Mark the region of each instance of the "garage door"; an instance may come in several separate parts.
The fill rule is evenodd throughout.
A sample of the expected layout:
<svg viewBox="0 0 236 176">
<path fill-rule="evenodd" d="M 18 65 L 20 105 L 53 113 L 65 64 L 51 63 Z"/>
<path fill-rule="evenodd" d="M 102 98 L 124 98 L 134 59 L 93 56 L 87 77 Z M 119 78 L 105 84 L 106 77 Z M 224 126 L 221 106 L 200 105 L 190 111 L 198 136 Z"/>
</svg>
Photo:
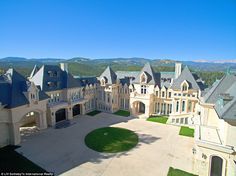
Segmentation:
<svg viewBox="0 0 236 176">
<path fill-rule="evenodd" d="M 80 105 L 78 104 L 79 105 L 75 105 L 73 108 L 73 116 L 79 115 L 80 113 Z"/>
<path fill-rule="evenodd" d="M 63 121 L 61 120 L 66 120 L 66 110 L 65 109 L 61 109 L 57 111 L 56 112 L 56 122 Z"/>
</svg>

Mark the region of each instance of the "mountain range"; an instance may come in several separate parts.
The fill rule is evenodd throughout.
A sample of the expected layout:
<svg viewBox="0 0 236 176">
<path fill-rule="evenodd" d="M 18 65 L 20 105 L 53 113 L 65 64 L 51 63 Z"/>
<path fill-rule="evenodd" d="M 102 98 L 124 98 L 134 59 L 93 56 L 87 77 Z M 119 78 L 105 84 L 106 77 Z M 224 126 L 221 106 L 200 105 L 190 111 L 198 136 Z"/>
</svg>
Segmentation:
<svg viewBox="0 0 236 176">
<path fill-rule="evenodd" d="M 0 68 L 17 67 L 24 67 L 26 68 L 33 67 L 35 64 L 40 66 L 44 64 L 57 64 L 61 62 L 75 63 L 84 65 L 93 66 L 101 66 L 105 67 L 105 66 L 109 65 L 117 67 L 120 66 L 123 71 L 122 67 L 141 67 L 147 62 L 148 62 L 154 67 L 162 66 L 167 67 L 173 67 L 175 62 L 180 62 L 178 61 L 169 59 L 150 59 L 137 57 L 129 58 L 114 58 L 98 59 L 94 59 L 79 57 L 75 57 L 70 59 L 54 58 L 35 58 L 29 59 L 21 57 L 6 57 L 1 59 L 0 60 Z M 196 71 L 226 71 L 229 67 L 233 69 L 236 69 L 236 60 L 218 60 L 212 61 L 202 60 L 198 60 L 196 61 L 179 61 L 181 62 L 185 65 L 189 66 L 191 70 L 192 69 Z"/>
</svg>

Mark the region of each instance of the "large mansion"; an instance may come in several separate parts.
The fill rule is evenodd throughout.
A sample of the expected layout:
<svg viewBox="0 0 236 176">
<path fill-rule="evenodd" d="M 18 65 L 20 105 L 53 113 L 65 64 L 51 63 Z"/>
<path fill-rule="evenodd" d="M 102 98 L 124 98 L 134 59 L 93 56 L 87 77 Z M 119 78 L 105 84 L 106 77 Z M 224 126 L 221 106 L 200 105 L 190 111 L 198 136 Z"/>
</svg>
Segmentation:
<svg viewBox="0 0 236 176">
<path fill-rule="evenodd" d="M 220 80 L 214 83 L 211 88 L 205 89 L 204 82 L 195 74 L 191 73 L 188 67 L 182 68 L 181 63 L 176 63 L 175 68 L 175 72 L 155 72 L 149 63 L 145 64 L 141 71 L 137 72 L 133 72 L 119 71 L 115 72 L 108 66 L 102 74 L 98 77 L 74 77 L 70 74 L 66 63 L 61 63 L 60 66 L 52 65 L 44 65 L 40 68 L 35 66 L 31 73 L 30 77 L 26 78 L 11 67 L 5 74 L 0 75 L 0 147 L 10 144 L 16 145 L 21 142 L 20 128 L 30 123 L 35 123 L 38 129 L 44 129 L 48 127 L 53 127 L 58 123 L 65 120 L 70 120 L 84 114 L 97 110 L 109 113 L 113 113 L 119 110 L 125 110 L 130 111 L 131 116 L 139 118 L 146 118 L 157 115 L 168 115 L 168 123 L 174 125 L 179 125 L 192 126 L 195 130 L 195 144 L 193 151 L 196 162 L 195 169 L 202 170 L 202 175 L 209 175 L 212 169 L 218 169 L 224 175 L 236 175 L 236 76 L 232 74 L 227 74 Z"/>
</svg>

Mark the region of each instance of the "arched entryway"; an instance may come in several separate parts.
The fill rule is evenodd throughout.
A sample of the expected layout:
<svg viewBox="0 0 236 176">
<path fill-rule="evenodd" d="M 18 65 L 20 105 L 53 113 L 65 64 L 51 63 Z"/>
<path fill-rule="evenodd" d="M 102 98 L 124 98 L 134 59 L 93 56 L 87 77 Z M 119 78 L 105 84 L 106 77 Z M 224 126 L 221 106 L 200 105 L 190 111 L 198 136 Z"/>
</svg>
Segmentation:
<svg viewBox="0 0 236 176">
<path fill-rule="evenodd" d="M 210 176 L 222 176 L 223 166 L 223 159 L 217 156 L 212 156 L 211 159 L 210 174 Z"/>
<path fill-rule="evenodd" d="M 132 109 L 133 115 L 138 116 L 144 114 L 145 114 L 146 110 L 145 104 L 143 102 L 139 101 L 135 101 L 133 104 L 132 108 L 134 109 Z"/>
<path fill-rule="evenodd" d="M 66 120 L 66 109 L 60 109 L 56 111 L 55 115 L 56 119 L 56 123 L 61 121 Z"/>
<path fill-rule="evenodd" d="M 22 119 L 21 119 L 19 123 L 19 127 L 20 135 L 23 136 L 27 136 L 35 132 L 39 131 L 40 127 L 40 113 L 35 111 L 31 111 L 24 115 Z"/>
<path fill-rule="evenodd" d="M 81 114 L 81 106 L 82 105 L 78 104 L 74 106 L 73 109 L 73 117 L 78 115 Z"/>
</svg>

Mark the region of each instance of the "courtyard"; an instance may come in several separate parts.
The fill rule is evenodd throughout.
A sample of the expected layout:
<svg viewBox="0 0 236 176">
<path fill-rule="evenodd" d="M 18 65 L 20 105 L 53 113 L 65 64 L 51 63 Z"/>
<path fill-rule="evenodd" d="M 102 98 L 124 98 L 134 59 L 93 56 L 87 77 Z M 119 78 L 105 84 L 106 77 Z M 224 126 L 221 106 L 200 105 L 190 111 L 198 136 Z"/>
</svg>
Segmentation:
<svg viewBox="0 0 236 176">
<path fill-rule="evenodd" d="M 141 119 L 137 119 L 115 115 L 115 114 L 100 113 L 94 116 L 79 116 L 71 121 L 71 125 L 66 128 L 57 129 L 51 128 L 46 129 L 27 136 L 22 137 L 21 147 L 15 150 L 49 172 L 53 172 L 57 175 L 69 175 L 92 176 L 128 176 L 132 175 L 141 176 L 152 176 L 156 175 L 161 176 L 166 176 L 170 167 L 177 168 L 194 174 L 194 161 L 192 151 L 195 139 L 179 135 L 180 127 L 158 123 L 154 123 Z M 134 131 L 139 136 L 139 141 L 137 145 L 129 151 L 116 153 L 102 153 L 94 151 L 86 146 L 84 140 L 85 136 L 90 132 L 98 128 L 107 127 L 109 126 L 124 128 Z"/>
</svg>

